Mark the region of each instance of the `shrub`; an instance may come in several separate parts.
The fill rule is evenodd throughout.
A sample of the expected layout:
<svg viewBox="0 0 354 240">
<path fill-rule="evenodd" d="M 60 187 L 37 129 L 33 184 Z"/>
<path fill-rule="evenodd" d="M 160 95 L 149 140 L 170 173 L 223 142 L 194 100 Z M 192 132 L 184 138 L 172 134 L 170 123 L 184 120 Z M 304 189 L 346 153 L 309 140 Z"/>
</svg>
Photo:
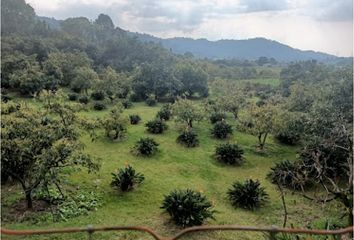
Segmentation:
<svg viewBox="0 0 354 240">
<path fill-rule="evenodd" d="M 212 124 L 216 124 L 215 123 L 223 120 L 226 119 L 226 114 L 222 112 L 213 112 L 210 117 L 210 121 Z"/>
<path fill-rule="evenodd" d="M 141 119 L 139 115 L 130 115 L 129 117 L 130 119 L 130 123 L 133 125 L 135 125 L 139 123 Z"/>
<path fill-rule="evenodd" d="M 102 91 L 95 91 L 91 93 L 91 98 L 98 101 L 103 100 L 104 100 L 105 96 L 104 92 Z"/>
<path fill-rule="evenodd" d="M 133 104 L 132 103 L 129 99 L 124 99 L 122 102 L 123 107 L 126 109 L 131 108 Z"/>
<path fill-rule="evenodd" d="M 144 180 L 144 175 L 135 171 L 135 170 L 132 166 L 128 165 L 124 168 L 118 169 L 117 173 L 111 173 L 112 175 L 112 179 L 111 186 L 113 186 L 119 188 L 122 192 L 130 190 L 134 187 L 134 185 L 142 183 Z"/>
<path fill-rule="evenodd" d="M 133 149 L 133 152 L 137 155 L 151 156 L 152 155 L 156 152 L 157 152 L 159 143 L 158 145 L 153 139 L 149 138 L 140 138 L 140 140 L 138 140 Z"/>
<path fill-rule="evenodd" d="M 65 221 L 70 218 L 76 217 L 82 215 L 86 215 L 91 211 L 96 211 L 98 207 L 102 206 L 102 197 L 95 192 L 93 191 L 91 192 L 81 191 L 74 194 L 73 194 L 66 200 L 60 203 L 54 211 L 53 213 L 55 218 L 58 220 L 63 220 Z"/>
<path fill-rule="evenodd" d="M 310 184 L 309 178 L 308 177 L 305 170 L 304 172 L 303 170 L 298 162 L 291 162 L 288 160 L 284 160 L 275 164 L 275 166 L 271 168 L 271 172 L 268 175 L 272 183 L 276 184 L 278 183 L 283 186 L 293 189 L 297 190 L 302 189 Z"/>
<path fill-rule="evenodd" d="M 165 104 L 167 105 L 163 105 L 163 106 L 159 111 L 156 116 L 158 118 L 162 120 L 170 120 L 172 114 L 171 109 L 171 105 L 169 104 Z"/>
<path fill-rule="evenodd" d="M 258 180 L 254 181 L 251 179 L 249 179 L 244 182 L 237 181 L 233 184 L 231 189 L 229 189 L 227 193 L 228 193 L 229 199 L 234 207 L 239 207 L 244 208 L 249 210 L 253 210 L 258 208 L 264 205 L 268 200 L 268 195 L 258 181 Z"/>
<path fill-rule="evenodd" d="M 68 93 L 68 99 L 71 101 L 76 101 L 78 98 L 78 94 L 74 93 L 70 93 L 69 95 Z"/>
<path fill-rule="evenodd" d="M 131 94 L 129 98 L 130 100 L 130 101 L 134 102 L 138 102 L 142 100 L 139 96 L 133 93 L 134 94 Z"/>
<path fill-rule="evenodd" d="M 215 154 L 216 159 L 224 163 L 232 165 L 238 165 L 242 164 L 244 159 L 243 157 L 244 151 L 236 144 L 224 143 L 226 144 L 222 144 L 216 147 Z"/>
<path fill-rule="evenodd" d="M 161 208 L 166 210 L 172 218 L 174 222 L 178 225 L 183 227 L 199 225 L 203 224 L 206 219 L 210 218 L 214 219 L 212 215 L 216 212 L 212 209 L 212 205 L 210 201 L 208 201 L 206 197 L 200 193 L 189 189 L 185 190 L 175 190 L 165 197 Z"/>
<path fill-rule="evenodd" d="M 145 101 L 148 106 L 152 106 L 156 105 L 157 102 L 154 95 L 150 95 Z"/>
<path fill-rule="evenodd" d="M 83 104 L 87 104 L 89 101 L 88 97 L 86 96 L 80 96 L 78 99 L 79 102 Z"/>
<path fill-rule="evenodd" d="M 94 103 L 94 109 L 100 111 L 106 108 L 106 107 L 103 103 L 99 102 L 95 102 L 97 103 Z"/>
<path fill-rule="evenodd" d="M 158 134 L 162 133 L 168 128 L 166 124 L 163 120 L 157 119 L 153 120 L 152 120 L 146 123 L 145 126 L 147 127 L 147 131 L 154 134 Z"/>
<path fill-rule="evenodd" d="M 179 136 L 178 135 L 177 142 L 187 147 L 195 147 L 199 145 L 199 141 L 197 137 L 197 135 L 193 130 L 188 128 L 189 129 L 184 130 Z"/>
<path fill-rule="evenodd" d="M 212 131 L 212 135 L 217 138 L 222 139 L 224 139 L 228 137 L 228 135 L 232 134 L 232 126 L 227 123 L 224 121 L 220 121 L 215 123 L 213 128 Z"/>
</svg>

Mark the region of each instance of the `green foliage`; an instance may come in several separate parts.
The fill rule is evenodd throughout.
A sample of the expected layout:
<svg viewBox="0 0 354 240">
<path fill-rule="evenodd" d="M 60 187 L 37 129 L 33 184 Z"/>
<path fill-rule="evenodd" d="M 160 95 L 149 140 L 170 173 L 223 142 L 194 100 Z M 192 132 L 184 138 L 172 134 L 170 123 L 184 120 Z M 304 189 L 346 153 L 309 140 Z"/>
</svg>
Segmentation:
<svg viewBox="0 0 354 240">
<path fill-rule="evenodd" d="M 225 143 L 226 144 L 221 144 L 215 148 L 215 155 L 216 159 L 224 163 L 232 165 L 240 165 L 243 163 L 244 159 L 243 155 L 244 153 L 243 149 L 240 148 L 237 144 Z"/>
<path fill-rule="evenodd" d="M 268 177 L 270 178 L 272 183 L 287 187 L 291 189 L 298 190 L 304 189 L 310 185 L 311 183 L 310 179 L 306 170 L 301 166 L 300 162 L 291 162 L 288 160 L 284 160 L 278 163 L 277 163 L 272 167 L 270 172 L 268 173 Z"/>
<path fill-rule="evenodd" d="M 192 128 L 193 126 L 193 122 L 202 120 L 204 116 L 202 108 L 198 105 L 196 104 L 192 101 L 186 99 L 178 98 L 176 102 L 172 105 L 172 112 L 175 117 L 175 121 L 185 123 L 188 127 Z"/>
<path fill-rule="evenodd" d="M 151 133 L 156 134 L 160 134 L 164 132 L 168 127 L 164 120 L 157 119 L 149 121 L 145 125 L 146 127 L 148 132 Z"/>
<path fill-rule="evenodd" d="M 228 136 L 232 134 L 232 126 L 230 125 L 225 121 L 220 121 L 215 123 L 211 132 L 214 137 L 220 139 L 224 139 L 228 137 Z"/>
<path fill-rule="evenodd" d="M 93 70 L 87 67 L 82 67 L 75 69 L 75 73 L 74 71 L 75 76 L 72 81 L 70 85 L 71 89 L 74 91 L 79 93 L 83 91 L 87 94 L 89 88 L 91 88 L 91 87 L 95 81 L 98 81 L 98 77 L 97 73 Z"/>
<path fill-rule="evenodd" d="M 123 107 L 126 109 L 128 109 L 132 107 L 133 106 L 132 102 L 128 99 L 124 99 L 122 102 Z"/>
<path fill-rule="evenodd" d="M 68 93 L 68 99 L 71 101 L 76 101 L 78 98 L 79 97 L 78 94 L 74 93 L 70 93 L 69 95 Z"/>
<path fill-rule="evenodd" d="M 158 112 L 156 116 L 158 118 L 162 120 L 168 121 L 168 119 L 169 121 L 172 115 L 172 111 L 171 106 L 170 104 L 166 104 L 164 105 L 163 105 L 161 109 Z"/>
<path fill-rule="evenodd" d="M 138 124 L 141 120 L 140 116 L 135 114 L 133 115 L 131 115 L 129 116 L 130 122 L 133 126 L 134 125 Z"/>
<path fill-rule="evenodd" d="M 102 204 L 102 199 L 98 194 L 93 191 L 89 192 L 85 191 L 80 191 L 70 195 L 66 200 L 61 202 L 57 207 L 54 213 L 56 220 L 61 220 L 66 221 L 71 218 L 83 215 L 87 215 L 91 211 L 96 211 Z"/>
<path fill-rule="evenodd" d="M 222 112 L 213 112 L 210 117 L 210 121 L 213 125 L 214 124 L 219 121 L 225 120 L 226 118 L 226 114 Z"/>
<path fill-rule="evenodd" d="M 23 34 L 30 33 L 33 31 L 35 23 L 35 14 L 34 9 L 23 0 L 3 0 L 2 3 L 2 22 L 7 24 L 3 24 L 1 31 L 2 35 L 14 33 Z"/>
<path fill-rule="evenodd" d="M 89 102 L 89 98 L 87 96 L 83 95 L 79 97 L 78 100 L 79 102 L 83 104 L 87 104 Z"/>
<path fill-rule="evenodd" d="M 97 92 L 97 90 L 91 93 L 91 98 L 97 101 L 99 101 L 104 100 L 105 96 L 104 92 L 99 90 Z"/>
<path fill-rule="evenodd" d="M 136 143 L 132 150 L 134 154 L 138 155 L 149 156 L 150 156 L 157 152 L 159 144 L 154 141 L 156 140 L 146 137 L 148 138 L 140 138 Z"/>
<path fill-rule="evenodd" d="M 274 128 L 274 118 L 276 115 L 277 109 L 274 103 L 268 101 L 267 103 L 261 106 L 257 106 L 256 104 L 252 104 L 249 106 L 244 114 L 240 116 L 240 125 L 241 129 L 254 135 L 258 137 L 258 146 L 262 151 L 265 145 L 268 134 L 272 132 Z"/>
<path fill-rule="evenodd" d="M 98 82 L 96 87 L 105 93 L 106 96 L 112 101 L 119 98 L 126 98 L 131 90 L 131 82 L 129 78 L 125 74 L 121 73 L 117 73 L 113 68 L 109 67 L 107 67 L 100 75 L 101 81 Z"/>
<path fill-rule="evenodd" d="M 304 128 L 303 126 L 304 120 L 303 114 L 298 112 L 292 112 L 281 110 L 275 115 L 273 125 L 273 133 L 275 138 L 280 142 L 286 144 L 293 145 L 299 142 L 303 134 Z"/>
<path fill-rule="evenodd" d="M 208 94 L 208 85 L 207 87 L 208 74 L 200 67 L 191 63 L 185 62 L 187 63 L 181 63 L 177 64 L 174 70 L 174 75 L 178 81 L 182 82 L 182 88 L 180 91 L 184 94 L 188 96 L 193 96 L 193 94 L 197 94 L 202 97 L 206 97 Z"/>
<path fill-rule="evenodd" d="M 175 78 L 169 65 L 164 63 L 156 61 L 152 63 L 147 63 L 143 65 L 137 69 L 133 78 L 133 82 L 132 87 L 135 94 L 136 98 L 141 100 L 145 100 L 148 96 L 153 95 L 158 98 L 161 98 L 167 96 L 176 96 L 180 90 L 181 83 Z"/>
<path fill-rule="evenodd" d="M 145 178 L 143 177 L 145 176 L 140 173 L 136 172 L 134 168 L 132 166 L 128 165 L 124 168 L 118 169 L 117 173 L 112 173 L 112 179 L 111 186 L 113 186 L 118 188 L 123 192 L 131 190 L 134 186 L 143 182 Z"/>
<path fill-rule="evenodd" d="M 161 208 L 167 211 L 173 220 L 178 226 L 187 227 L 191 226 L 202 225 L 204 221 L 210 218 L 214 220 L 213 216 L 215 212 L 212 208 L 211 202 L 202 194 L 189 189 L 185 190 L 176 190 L 172 191 L 169 195 L 165 196 Z"/>
<path fill-rule="evenodd" d="M 189 148 L 191 147 L 195 147 L 199 145 L 199 141 L 198 136 L 193 130 L 194 129 L 186 128 L 177 138 L 177 142 Z"/>
<path fill-rule="evenodd" d="M 93 107 L 94 107 L 95 110 L 100 111 L 105 109 L 106 107 L 104 103 L 100 102 L 95 102 Z"/>
<path fill-rule="evenodd" d="M 39 187 L 40 184 L 59 184 L 58 178 L 65 170 L 74 169 L 79 166 L 85 167 L 90 171 L 97 170 L 99 165 L 93 161 L 91 157 L 83 153 L 83 145 L 78 141 L 79 135 L 78 128 L 76 125 L 76 118 L 73 113 L 66 107 L 58 103 L 51 103 L 47 107 L 47 111 L 40 111 L 26 107 L 22 107 L 15 112 L 2 116 L 1 135 L 2 141 L 1 150 L 2 156 L 1 161 L 2 167 L 10 177 L 20 182 L 27 200 L 28 208 L 32 208 L 32 192 Z"/>
<path fill-rule="evenodd" d="M 156 95 L 150 95 L 145 101 L 148 106 L 155 106 L 157 102 L 155 96 Z"/>
<path fill-rule="evenodd" d="M 242 182 L 238 181 L 234 182 L 231 189 L 229 189 L 227 193 L 229 197 L 229 199 L 234 207 L 238 207 L 250 210 L 254 210 L 261 207 L 262 206 L 268 201 L 268 194 L 266 193 L 264 188 L 259 185 L 261 184 L 257 181 L 259 180 L 253 181 L 252 179 L 248 179 L 244 182 Z"/>
<path fill-rule="evenodd" d="M 122 105 L 117 105 L 116 107 L 112 109 L 109 113 L 101 122 L 102 125 L 105 130 L 105 132 L 106 136 L 112 140 L 117 141 L 122 140 L 126 135 L 127 129 L 127 125 L 128 121 L 126 117 L 122 116 L 122 113 L 123 109 Z"/>
</svg>

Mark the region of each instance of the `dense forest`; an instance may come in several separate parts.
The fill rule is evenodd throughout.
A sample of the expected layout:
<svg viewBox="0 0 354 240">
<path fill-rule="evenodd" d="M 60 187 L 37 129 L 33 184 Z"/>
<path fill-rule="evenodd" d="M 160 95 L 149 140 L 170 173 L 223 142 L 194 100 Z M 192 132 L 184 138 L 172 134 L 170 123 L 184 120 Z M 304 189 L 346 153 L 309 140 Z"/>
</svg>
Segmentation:
<svg viewBox="0 0 354 240">
<path fill-rule="evenodd" d="M 158 228 L 162 225 L 159 215 L 152 215 L 165 195 L 161 208 L 169 214 L 177 226 L 185 227 L 203 224 L 206 220 L 229 224 L 230 219 L 242 221 L 242 217 L 253 219 L 253 213 L 269 206 L 270 221 L 256 218 L 253 223 L 286 225 L 288 215 L 294 215 L 303 208 L 295 202 L 307 201 L 302 206 L 315 206 L 305 214 L 310 215 L 312 211 L 324 220 L 332 215 L 339 216 L 330 228 L 353 225 L 353 66 L 347 63 L 325 64 L 314 60 L 285 63 L 273 57 L 261 57 L 255 61 L 235 59 L 199 59 L 189 53 L 175 54 L 154 42 L 142 41 L 114 25 L 109 15 L 101 14 L 94 21 L 81 17 L 60 21 L 60 28 L 53 28 L 35 14 L 34 9 L 23 0 L 3 0 L 1 8 L 1 100 L 1 168 L 2 194 L 2 218 L 8 226 L 21 227 L 21 223 L 33 227 L 32 222 L 50 224 L 53 220 L 75 222 L 69 219 L 105 209 L 103 205 L 109 206 L 102 215 L 120 207 L 125 215 L 132 212 L 133 220 L 126 223 L 148 224 L 139 218 L 154 218 L 152 225 Z M 33 211 L 28 219 L 27 209 L 36 209 L 40 200 L 49 205 L 46 212 L 54 218 L 37 218 L 41 211 Z M 297 209 L 288 214 L 285 202 L 280 203 L 279 192 L 288 198 L 288 208 Z M 302 227 L 302 217 L 293 217 L 289 223 Z M 111 186 L 120 192 L 119 199 L 112 200 Z M 148 199 L 146 212 L 133 213 L 133 209 L 143 208 Z M 96 222 L 93 217 L 79 220 L 79 223 Z M 26 207 L 19 210 L 18 202 L 25 198 Z M 96 177 L 105 187 L 93 187 Z M 81 168 L 87 169 L 90 174 L 78 173 Z M 126 206 L 123 201 L 132 202 L 134 206 Z M 211 196 L 217 200 L 209 201 L 205 196 Z M 246 211 L 233 213 L 234 208 Z M 124 167 L 112 172 L 124 163 Z M 131 165 L 138 166 L 139 173 Z"/>
</svg>

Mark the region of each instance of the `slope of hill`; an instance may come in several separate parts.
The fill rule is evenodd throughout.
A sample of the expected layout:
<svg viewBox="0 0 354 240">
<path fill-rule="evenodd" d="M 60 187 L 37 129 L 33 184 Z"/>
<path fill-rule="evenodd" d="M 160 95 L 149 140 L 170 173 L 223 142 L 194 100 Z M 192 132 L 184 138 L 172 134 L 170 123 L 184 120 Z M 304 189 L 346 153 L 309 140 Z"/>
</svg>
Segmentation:
<svg viewBox="0 0 354 240">
<path fill-rule="evenodd" d="M 272 57 L 279 61 L 289 62 L 291 61 L 312 60 L 334 62 L 344 58 L 340 58 L 336 56 L 320 52 L 299 50 L 273 40 L 269 40 L 264 38 L 256 38 L 241 40 L 226 40 L 210 41 L 206 39 L 200 39 L 182 38 L 180 37 L 164 39 L 145 34 L 126 31 L 125 32 L 129 35 L 145 42 L 152 42 L 159 43 L 166 48 L 177 54 L 191 53 L 195 56 L 200 58 L 223 59 L 240 59 L 255 60 L 262 56 L 270 58 Z M 38 18 L 44 21 L 52 28 L 56 29 L 60 27 L 60 21 L 53 18 L 43 17 Z"/>
</svg>

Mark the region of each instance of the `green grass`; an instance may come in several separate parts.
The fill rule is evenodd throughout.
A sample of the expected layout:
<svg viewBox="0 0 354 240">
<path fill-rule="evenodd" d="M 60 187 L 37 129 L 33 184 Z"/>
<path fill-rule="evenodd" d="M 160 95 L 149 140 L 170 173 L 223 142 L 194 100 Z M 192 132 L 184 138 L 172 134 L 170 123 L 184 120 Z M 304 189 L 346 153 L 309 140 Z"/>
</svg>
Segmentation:
<svg viewBox="0 0 354 240">
<path fill-rule="evenodd" d="M 266 226 L 274 225 L 281 226 L 283 212 L 280 197 L 275 186 L 266 179 L 266 175 L 275 162 L 285 159 L 295 159 L 298 148 L 277 144 L 271 136 L 267 141 L 266 152 L 262 154 L 255 151 L 256 137 L 236 131 L 230 139 L 224 141 L 213 139 L 210 135 L 211 124 L 206 121 L 194 124 L 200 140 L 200 147 L 188 149 L 176 143 L 178 132 L 181 126 L 172 121 L 168 121 L 169 130 L 160 135 L 147 134 L 144 125 L 148 120 L 153 118 L 161 105 L 149 107 L 142 103 L 135 103 L 132 109 L 125 110 L 125 114 L 139 114 L 143 121 L 137 125 L 129 125 L 127 138 L 120 142 L 112 142 L 105 137 L 102 132 L 96 142 L 91 142 L 88 136 L 82 136 L 82 140 L 86 145 L 86 151 L 96 157 L 101 158 L 101 170 L 96 174 L 88 174 L 83 171 L 73 174 L 71 180 L 76 187 L 95 189 L 103 196 L 103 206 L 88 215 L 70 219 L 66 222 L 58 222 L 54 223 L 50 220 L 33 224 L 29 222 L 13 223 L 3 223 L 3 226 L 13 229 L 41 229 L 48 228 L 81 227 L 91 224 L 95 226 L 130 225 L 143 225 L 156 230 L 162 235 L 171 235 L 180 230 L 169 221 L 169 216 L 163 212 L 160 208 L 164 195 L 177 188 L 183 189 L 188 188 L 203 192 L 214 204 L 217 211 L 216 220 L 210 220 L 205 224 L 228 224 Z M 250 211 L 233 208 L 227 199 L 226 193 L 228 189 L 235 180 L 244 180 L 248 178 L 259 179 L 271 197 L 268 205 L 256 211 Z M 337 210 L 329 205 L 322 206 L 316 205 L 297 194 L 286 191 L 286 198 L 289 214 L 288 227 L 291 223 L 300 228 L 334 214 Z M 143 173 L 146 179 L 139 187 L 130 192 L 120 193 L 110 187 L 111 174 L 115 169 L 123 167 L 126 162 L 130 164 L 139 172 Z M 230 141 L 239 143 L 245 151 L 245 165 L 237 167 L 227 166 L 218 163 L 213 157 L 215 146 L 225 141 Z M 152 137 L 160 144 L 158 153 L 150 158 L 138 157 L 132 155 L 130 151 L 135 142 L 142 136 Z M 192 239 L 260 239 L 262 235 L 249 233 L 240 233 L 236 234 L 219 232 L 214 234 L 200 234 Z M 135 233 L 120 234 L 112 232 L 95 234 L 100 239 L 129 239 L 153 239 L 151 238 L 142 238 L 143 235 Z M 13 194 L 19 188 L 6 186 L 2 190 L 2 200 L 6 202 L 22 196 Z M 87 235 L 81 234 L 56 235 L 57 239 L 87 239 Z M 94 111 L 80 113 L 92 117 L 101 116 L 109 111 L 100 112 Z M 231 117 L 227 120 L 234 125 L 235 121 Z M 49 239 L 36 237 L 35 239 Z"/>
</svg>

